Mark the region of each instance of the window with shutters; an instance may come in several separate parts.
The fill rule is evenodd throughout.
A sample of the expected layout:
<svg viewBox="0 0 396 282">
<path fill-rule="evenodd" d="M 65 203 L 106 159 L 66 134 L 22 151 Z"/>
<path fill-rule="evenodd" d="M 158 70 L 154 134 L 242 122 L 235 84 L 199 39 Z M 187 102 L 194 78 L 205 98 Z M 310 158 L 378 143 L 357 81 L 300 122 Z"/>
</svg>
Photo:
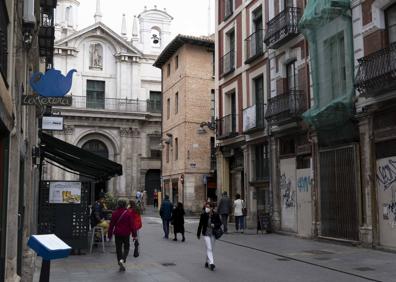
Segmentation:
<svg viewBox="0 0 396 282">
<path fill-rule="evenodd" d="M 396 4 L 393 5 L 385 11 L 386 15 L 386 19 L 387 29 L 388 34 L 389 44 L 394 43 L 396 42 Z"/>
<path fill-rule="evenodd" d="M 327 54 L 327 62 L 325 72 L 325 77 L 329 78 L 329 83 L 327 91 L 329 96 L 327 100 L 333 100 L 338 97 L 345 95 L 346 87 L 346 76 L 345 53 L 345 49 L 344 34 L 345 33 L 341 32 L 336 35 L 324 41 L 325 54 Z"/>
<path fill-rule="evenodd" d="M 89 108 L 100 109 L 104 109 L 105 107 L 105 82 L 103 81 L 87 80 L 86 104 L 86 107 Z"/>
<path fill-rule="evenodd" d="M 0 0 L 0 72 L 5 82 L 7 79 L 7 62 L 8 58 L 7 54 L 8 54 L 7 50 L 8 40 L 8 27 L 9 21 L 7 9 L 5 5 L 5 0 Z"/>
</svg>

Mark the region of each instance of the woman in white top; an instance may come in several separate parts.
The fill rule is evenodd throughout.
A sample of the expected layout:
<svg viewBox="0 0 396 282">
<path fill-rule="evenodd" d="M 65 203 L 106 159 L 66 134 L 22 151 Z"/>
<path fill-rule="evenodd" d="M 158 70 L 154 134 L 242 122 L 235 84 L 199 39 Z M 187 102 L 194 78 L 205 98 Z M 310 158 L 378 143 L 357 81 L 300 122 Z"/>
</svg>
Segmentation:
<svg viewBox="0 0 396 282">
<path fill-rule="evenodd" d="M 236 199 L 233 206 L 234 207 L 234 211 L 235 223 L 236 231 L 237 233 L 240 229 L 242 234 L 244 231 L 244 218 L 243 214 L 244 202 L 241 198 L 240 200 L 240 194 L 236 194 Z"/>
</svg>

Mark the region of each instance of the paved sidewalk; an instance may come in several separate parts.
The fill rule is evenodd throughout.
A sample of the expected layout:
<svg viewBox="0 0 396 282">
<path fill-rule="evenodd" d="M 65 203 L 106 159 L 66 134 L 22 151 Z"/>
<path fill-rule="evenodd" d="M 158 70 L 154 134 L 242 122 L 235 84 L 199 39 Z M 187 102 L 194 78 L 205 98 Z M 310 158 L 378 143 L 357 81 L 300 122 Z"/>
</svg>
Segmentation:
<svg viewBox="0 0 396 282">
<path fill-rule="evenodd" d="M 229 233 L 221 237 L 220 241 L 244 248 L 277 256 L 279 261 L 296 261 L 321 267 L 327 269 L 344 272 L 359 276 L 371 278 L 375 281 L 396 281 L 396 253 L 355 246 L 348 244 L 340 243 L 333 241 L 305 239 L 289 235 L 284 235 L 275 233 L 267 234 L 257 233 L 256 229 L 247 229 L 244 233 L 236 232 L 233 224 L 228 224 Z M 197 222 L 186 226 L 187 232 L 196 233 Z"/>
<path fill-rule="evenodd" d="M 251 281 L 315 281 L 396 281 L 396 254 L 380 251 L 329 242 L 301 239 L 296 237 L 276 234 L 255 234 L 256 230 L 249 230 L 244 234 L 232 232 L 234 226 L 230 225 L 230 233 L 223 236 L 220 241 L 216 243 L 216 254 L 219 264 L 219 269 L 213 274 L 202 269 L 201 259 L 204 255 L 203 243 L 195 239 L 196 230 L 198 222 L 197 218 L 186 218 L 187 244 L 161 239 L 161 221 L 156 212 L 148 211 L 144 214 L 143 231 L 143 246 L 141 256 L 137 258 L 132 258 L 132 251 L 127 263 L 127 272 L 119 272 L 115 257 L 115 247 L 113 241 L 106 244 L 106 253 L 101 253 L 97 247 L 92 255 L 72 256 L 66 259 L 52 262 L 51 282 L 88 281 L 102 282 L 115 281 L 223 281 L 236 281 L 240 282 Z M 39 262 L 34 281 L 38 281 L 40 264 Z M 263 280 L 257 280 L 257 276 L 266 278 Z"/>
</svg>

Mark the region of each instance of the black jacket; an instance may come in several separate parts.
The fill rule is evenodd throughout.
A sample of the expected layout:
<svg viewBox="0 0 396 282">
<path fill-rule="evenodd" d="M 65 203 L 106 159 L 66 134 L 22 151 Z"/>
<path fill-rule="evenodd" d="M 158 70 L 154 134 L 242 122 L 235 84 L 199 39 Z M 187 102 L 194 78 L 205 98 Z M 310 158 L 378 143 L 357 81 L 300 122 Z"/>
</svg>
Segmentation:
<svg viewBox="0 0 396 282">
<path fill-rule="evenodd" d="M 204 237 L 206 233 L 209 216 L 209 214 L 205 212 L 203 212 L 200 217 L 199 225 L 198 228 L 197 232 L 197 236 L 200 237 L 201 233 Z M 214 229 L 221 228 L 222 223 L 219 214 L 215 213 L 214 213 L 211 216 L 211 223 L 214 224 Z"/>
</svg>

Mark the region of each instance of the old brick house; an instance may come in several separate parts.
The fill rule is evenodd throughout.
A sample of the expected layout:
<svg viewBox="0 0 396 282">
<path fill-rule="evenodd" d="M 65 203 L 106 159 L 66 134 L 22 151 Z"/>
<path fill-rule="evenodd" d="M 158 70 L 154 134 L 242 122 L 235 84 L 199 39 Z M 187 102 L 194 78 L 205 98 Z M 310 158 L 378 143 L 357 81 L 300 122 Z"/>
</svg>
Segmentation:
<svg viewBox="0 0 396 282">
<path fill-rule="evenodd" d="M 179 35 L 174 38 L 159 56 L 154 65 L 162 70 L 162 99 L 163 103 L 162 140 L 163 147 L 162 160 L 162 192 L 170 196 L 173 203 L 182 202 L 187 211 L 200 212 L 204 202 L 209 197 L 215 197 L 216 186 L 214 177 L 215 167 L 213 160 L 214 136 L 213 132 L 214 104 L 214 88 L 213 63 L 214 41 L 208 37 L 198 37 Z"/>
</svg>

